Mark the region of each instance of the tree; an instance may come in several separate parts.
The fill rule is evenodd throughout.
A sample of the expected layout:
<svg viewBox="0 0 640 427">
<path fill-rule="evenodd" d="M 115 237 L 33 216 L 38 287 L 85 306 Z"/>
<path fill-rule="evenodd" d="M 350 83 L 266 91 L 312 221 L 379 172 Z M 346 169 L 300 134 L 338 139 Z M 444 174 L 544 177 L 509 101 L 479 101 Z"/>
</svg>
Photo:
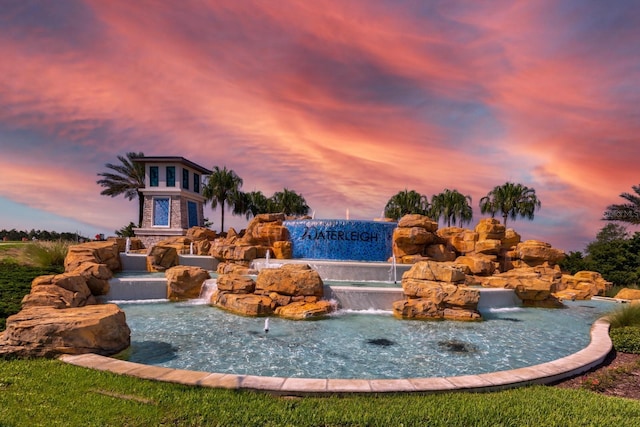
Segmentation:
<svg viewBox="0 0 640 427">
<path fill-rule="evenodd" d="M 537 197 L 534 189 L 518 184 L 507 182 L 501 186 L 497 186 L 481 199 L 479 203 L 482 214 L 490 213 L 493 219 L 496 213 L 501 212 L 503 219 L 503 224 L 506 229 L 508 217 L 515 221 L 518 216 L 524 218 L 531 220 L 533 219 L 535 210 L 541 208 L 541 202 Z"/>
<path fill-rule="evenodd" d="M 433 196 L 431 202 L 431 206 L 429 210 L 429 215 L 433 220 L 438 221 L 443 218 L 446 222 L 449 228 L 453 220 L 454 225 L 458 221 L 461 228 L 466 223 L 472 222 L 473 212 L 470 202 L 472 201 L 471 196 L 462 194 L 456 190 L 445 189 L 443 192 Z"/>
<path fill-rule="evenodd" d="M 260 191 L 253 191 L 248 193 L 244 193 L 243 197 L 245 206 L 244 207 L 244 213 L 248 220 L 251 216 L 255 217 L 256 215 L 269 212 L 269 207 L 268 198 Z"/>
<path fill-rule="evenodd" d="M 115 230 L 115 234 L 119 237 L 134 237 L 135 233 L 133 229 L 136 225 L 132 222 L 131 222 L 126 226 L 125 226 L 118 230 Z"/>
<path fill-rule="evenodd" d="M 281 212 L 288 216 L 293 215 L 307 215 L 310 209 L 303 196 L 296 193 L 295 191 L 284 188 L 282 192 L 277 192 L 268 200 L 267 207 L 269 212 Z"/>
<path fill-rule="evenodd" d="M 620 194 L 621 197 L 628 201 L 628 203 L 620 204 L 613 204 L 608 206 L 605 211 L 603 216 L 603 220 L 624 222 L 635 225 L 640 224 L 640 185 L 635 185 L 631 187 L 636 194 L 627 193 L 627 192 Z"/>
<path fill-rule="evenodd" d="M 408 191 L 406 188 L 390 198 L 385 207 L 384 212 L 387 218 L 398 220 L 403 216 L 407 214 L 416 214 L 427 215 L 429 207 L 428 197 L 419 193 L 414 190 Z"/>
<path fill-rule="evenodd" d="M 128 200 L 132 200 L 137 197 L 139 206 L 138 219 L 138 226 L 141 226 L 142 220 L 144 199 L 140 190 L 145 187 L 145 168 L 143 163 L 133 161 L 137 158 L 145 157 L 143 153 L 128 152 L 125 156 L 119 155 L 117 157 L 121 164 L 116 164 L 108 163 L 104 166 L 114 172 L 104 172 L 96 174 L 101 177 L 96 183 L 105 188 L 100 194 L 115 197 L 123 194 Z"/>
<path fill-rule="evenodd" d="M 225 204 L 228 202 L 233 209 L 233 214 L 237 214 L 238 208 L 242 202 L 242 198 L 240 189 L 244 181 L 232 170 L 228 170 L 226 166 L 222 168 L 215 166 L 212 173 L 209 177 L 207 183 L 203 186 L 202 193 L 206 200 L 210 202 L 213 209 L 217 208 L 219 204 L 221 208 L 221 227 L 220 232 L 224 232 L 224 222 Z"/>
</svg>

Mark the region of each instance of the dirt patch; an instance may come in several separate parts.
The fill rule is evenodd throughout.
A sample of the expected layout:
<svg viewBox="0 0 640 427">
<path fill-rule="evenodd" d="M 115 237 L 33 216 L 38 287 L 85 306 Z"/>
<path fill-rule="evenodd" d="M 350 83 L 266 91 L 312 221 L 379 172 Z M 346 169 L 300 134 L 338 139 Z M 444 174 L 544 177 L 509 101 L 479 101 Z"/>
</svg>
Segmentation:
<svg viewBox="0 0 640 427">
<path fill-rule="evenodd" d="M 572 378 L 562 381 L 554 386 L 562 388 L 582 388 L 591 390 L 606 395 L 640 400 L 640 354 L 630 354 L 626 353 L 612 352 L 603 365 L 593 370 Z"/>
</svg>

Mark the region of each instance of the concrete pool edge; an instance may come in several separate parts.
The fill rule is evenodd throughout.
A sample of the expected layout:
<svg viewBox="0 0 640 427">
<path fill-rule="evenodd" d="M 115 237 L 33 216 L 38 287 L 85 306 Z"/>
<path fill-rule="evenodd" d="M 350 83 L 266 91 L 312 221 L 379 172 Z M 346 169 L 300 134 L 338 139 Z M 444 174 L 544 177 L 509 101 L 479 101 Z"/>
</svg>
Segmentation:
<svg viewBox="0 0 640 427">
<path fill-rule="evenodd" d="M 534 384 L 549 384 L 578 375 L 602 364 L 613 348 L 609 333 L 609 323 L 605 316 L 594 322 L 590 330 L 591 339 L 589 345 L 580 351 L 556 360 L 536 365 L 510 370 L 464 376 L 394 379 L 337 379 L 269 377 L 202 372 L 148 365 L 120 360 L 95 354 L 65 355 L 60 356 L 59 360 L 72 365 L 152 380 L 176 383 L 183 385 L 268 392 L 272 394 L 297 396 L 359 393 L 405 393 L 409 392 L 426 393 L 451 392 L 456 391 L 483 392 L 494 391 Z"/>
</svg>

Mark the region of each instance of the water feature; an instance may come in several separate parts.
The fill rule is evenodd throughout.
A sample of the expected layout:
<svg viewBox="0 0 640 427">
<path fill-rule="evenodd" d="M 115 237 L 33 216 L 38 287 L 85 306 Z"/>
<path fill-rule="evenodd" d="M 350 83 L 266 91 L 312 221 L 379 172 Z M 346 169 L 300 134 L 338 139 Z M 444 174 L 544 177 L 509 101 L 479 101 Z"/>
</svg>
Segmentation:
<svg viewBox="0 0 640 427">
<path fill-rule="evenodd" d="M 510 369 L 542 363 L 568 355 L 585 347 L 589 341 L 589 329 L 594 320 L 612 309 L 611 303 L 599 301 L 567 302 L 569 309 L 563 310 L 524 308 L 506 308 L 483 311 L 485 322 L 433 322 L 396 320 L 388 311 L 355 312 L 341 311 L 325 320 L 303 322 L 272 318 L 265 324 L 265 319 L 237 316 L 197 302 L 150 304 L 129 303 L 121 305 L 127 315 L 127 321 L 132 331 L 132 343 L 127 360 L 169 367 L 213 372 L 270 376 L 322 378 L 397 378 L 466 375 Z"/>
<path fill-rule="evenodd" d="M 284 221 L 283 225 L 288 229 L 292 246 L 293 258 L 332 260 L 370 261 L 386 261 L 392 256 L 392 239 L 393 231 L 396 227 L 396 222 L 387 222 L 356 220 L 300 220 Z"/>
</svg>

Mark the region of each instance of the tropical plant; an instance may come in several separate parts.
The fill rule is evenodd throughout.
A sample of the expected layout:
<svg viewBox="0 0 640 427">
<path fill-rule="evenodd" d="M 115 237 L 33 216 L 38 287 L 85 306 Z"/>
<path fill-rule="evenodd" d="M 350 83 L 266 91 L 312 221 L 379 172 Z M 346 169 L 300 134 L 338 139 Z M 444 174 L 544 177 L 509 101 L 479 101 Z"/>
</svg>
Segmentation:
<svg viewBox="0 0 640 427">
<path fill-rule="evenodd" d="M 237 206 L 234 210 L 234 213 L 241 215 L 245 215 L 246 219 L 257 216 L 256 215 L 269 212 L 269 199 L 260 191 L 254 191 L 246 193 L 241 193 L 239 202 Z"/>
<path fill-rule="evenodd" d="M 431 201 L 431 205 L 429 211 L 429 215 L 433 220 L 438 221 L 442 218 L 446 222 L 448 227 L 458 222 L 460 227 L 472 221 L 473 211 L 470 204 L 472 200 L 471 196 L 462 194 L 456 190 L 445 189 L 443 192 L 433 196 Z"/>
<path fill-rule="evenodd" d="M 608 206 L 605 211 L 603 216 L 603 220 L 624 222 L 635 225 L 640 224 L 640 185 L 635 185 L 631 187 L 636 194 L 627 193 L 627 192 L 620 194 L 621 197 L 628 201 L 628 203 L 620 204 L 613 204 Z"/>
<path fill-rule="evenodd" d="M 144 198 L 140 190 L 145 187 L 145 167 L 143 163 L 135 162 L 136 158 L 144 157 L 143 153 L 128 152 L 125 156 L 119 155 L 117 157 L 121 164 L 116 164 L 108 163 L 104 166 L 114 172 L 104 172 L 96 174 L 101 177 L 96 183 L 105 188 L 100 194 L 115 197 L 123 194 L 129 200 L 138 199 L 138 225 L 141 226 L 142 222 Z"/>
<path fill-rule="evenodd" d="M 541 207 L 541 202 L 537 197 L 534 189 L 523 185 L 506 182 L 504 185 L 497 186 L 481 199 L 479 203 L 482 214 L 489 213 L 493 217 L 499 212 L 503 218 L 503 224 L 506 228 L 508 218 L 514 220 L 520 217 L 532 220 L 534 217 L 534 212 Z"/>
<path fill-rule="evenodd" d="M 307 215 L 310 209 L 303 196 L 296 193 L 295 191 L 285 188 L 280 192 L 275 192 L 271 198 L 267 202 L 267 208 L 269 212 L 276 213 L 283 213 L 288 216 L 291 215 Z"/>
<path fill-rule="evenodd" d="M 398 220 L 403 216 L 407 214 L 415 214 L 428 215 L 429 205 L 428 197 L 419 193 L 414 190 L 410 191 L 406 189 L 399 192 L 390 198 L 387 203 L 384 210 L 385 217 Z"/>
<path fill-rule="evenodd" d="M 115 230 L 115 234 L 119 237 L 134 237 L 135 233 L 133 229 L 135 228 L 135 223 L 131 222 L 126 226 L 125 226 L 118 230 Z"/>
<path fill-rule="evenodd" d="M 228 203 L 233 209 L 232 214 L 238 215 L 240 211 L 240 207 L 242 203 L 242 198 L 240 189 L 243 184 L 243 180 L 232 170 L 226 168 L 226 166 L 221 169 L 219 166 L 215 166 L 205 185 L 203 186 L 202 193 L 206 200 L 211 203 L 211 208 L 216 209 L 220 204 L 221 216 L 221 227 L 220 232 L 224 232 L 224 223 L 225 205 Z"/>
</svg>

